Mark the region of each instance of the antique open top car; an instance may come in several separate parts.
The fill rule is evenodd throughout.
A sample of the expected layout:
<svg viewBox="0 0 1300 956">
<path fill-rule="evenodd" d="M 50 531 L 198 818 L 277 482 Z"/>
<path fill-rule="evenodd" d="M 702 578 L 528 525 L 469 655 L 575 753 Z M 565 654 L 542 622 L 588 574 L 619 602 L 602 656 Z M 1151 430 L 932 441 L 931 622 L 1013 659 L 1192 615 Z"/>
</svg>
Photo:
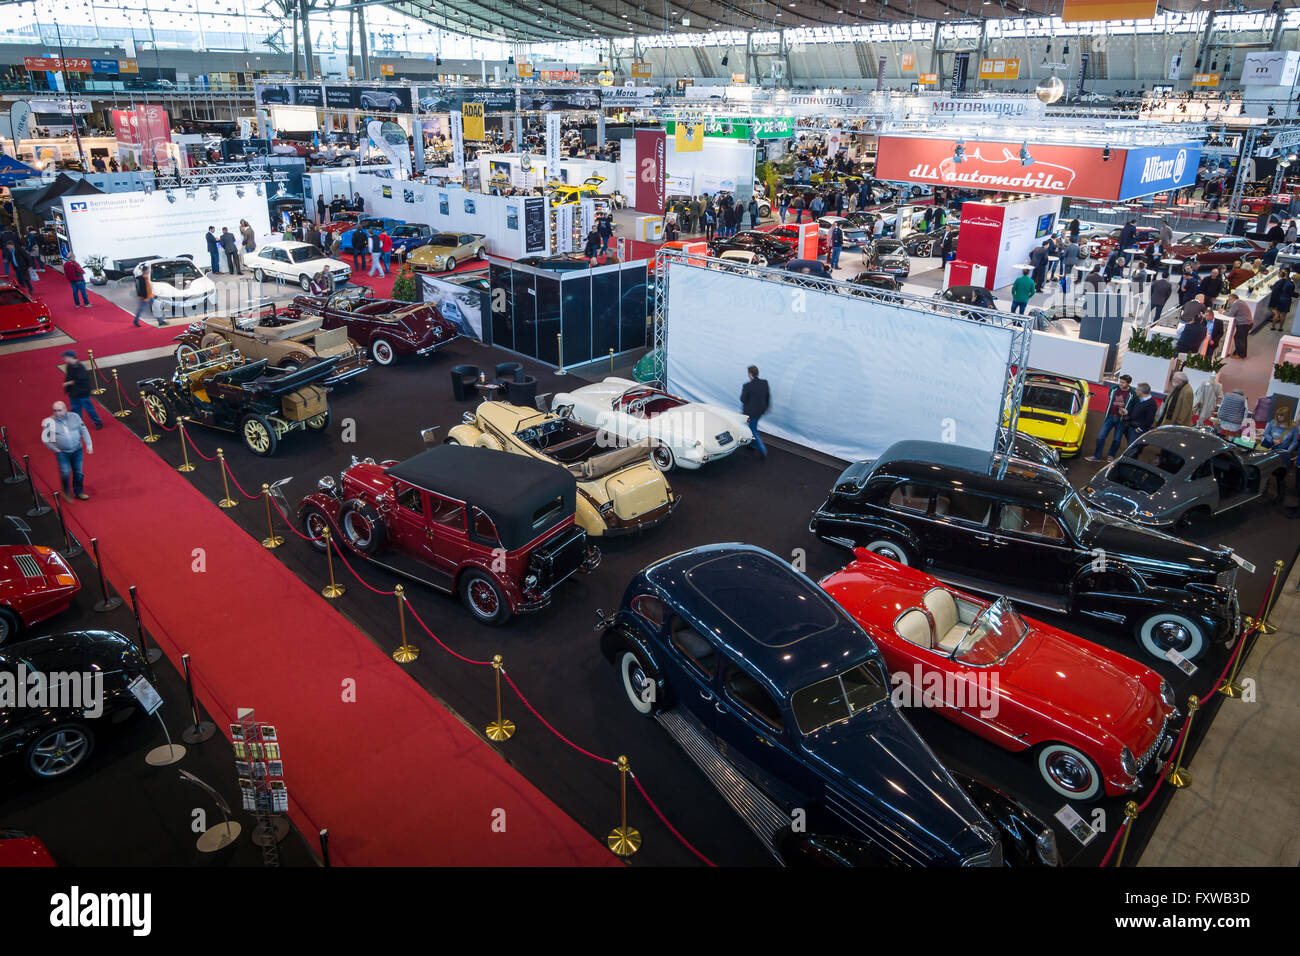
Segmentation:
<svg viewBox="0 0 1300 956">
<path fill-rule="evenodd" d="M 484 449 L 442 445 L 400 462 L 355 461 L 337 480 L 327 475 L 299 505 L 299 519 L 305 533 L 318 540 L 326 527 L 352 551 L 389 570 L 448 593 L 459 593 L 468 610 L 484 624 L 502 624 L 512 615 L 545 609 L 555 589 L 576 572 L 589 572 L 599 564 L 600 554 L 574 520 L 576 491 L 574 478 L 560 467 L 538 460 L 517 460 L 503 468 L 500 454 Z"/>
<path fill-rule="evenodd" d="M 644 530 L 666 519 L 680 500 L 673 494 L 665 478 L 651 460 L 652 440 L 648 439 L 621 447 L 617 437 L 564 417 L 506 403 L 489 401 L 481 404 L 474 413 L 466 413 L 463 422 L 449 430 L 447 443 L 489 448 L 559 464 L 577 479 L 577 522 L 592 536 L 624 534 Z"/>
<path fill-rule="evenodd" d="M 265 302 L 246 310 L 189 324 L 185 331 L 174 339 L 178 344 L 176 354 L 179 361 L 182 356 L 193 356 L 200 348 L 209 348 L 226 341 L 248 361 L 266 359 L 269 365 L 292 372 L 317 358 L 332 358 L 336 360 L 333 373 L 321 383 L 328 386 L 349 380 L 365 372 L 371 366 L 364 350 L 349 338 L 345 328 L 324 329 L 322 316 L 304 316 L 299 313 L 279 312 L 271 302 Z"/>
<path fill-rule="evenodd" d="M 146 414 L 161 427 L 171 428 L 182 415 L 187 421 L 238 434 L 250 451 L 259 456 L 273 455 L 280 439 L 293 430 L 324 431 L 330 423 L 330 411 L 323 381 L 332 374 L 336 359 L 317 359 L 290 373 L 270 366 L 266 359 L 249 361 L 223 341 L 216 346 L 197 350 L 193 356 L 183 356 L 170 379 L 152 378 L 138 381 Z"/>
<path fill-rule="evenodd" d="M 297 317 L 319 316 L 325 330 L 345 328 L 350 339 L 369 351 L 372 358 L 380 365 L 389 365 L 401 354 L 426 355 L 447 344 L 460 334 L 457 325 L 443 317 L 433 304 L 375 298 L 370 287 L 352 287 L 324 296 L 300 295 L 280 314 Z"/>
</svg>

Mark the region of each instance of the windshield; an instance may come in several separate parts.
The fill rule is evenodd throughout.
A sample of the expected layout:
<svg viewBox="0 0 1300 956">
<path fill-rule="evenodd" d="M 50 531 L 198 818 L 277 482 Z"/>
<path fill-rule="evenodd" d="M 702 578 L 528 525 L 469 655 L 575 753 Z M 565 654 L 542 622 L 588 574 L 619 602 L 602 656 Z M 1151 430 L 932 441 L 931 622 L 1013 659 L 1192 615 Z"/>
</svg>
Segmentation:
<svg viewBox="0 0 1300 956">
<path fill-rule="evenodd" d="M 1076 405 L 1078 396 L 1076 392 L 1051 385 L 1043 385 L 1027 384 L 1024 388 L 1021 405 L 1066 414 L 1073 414 L 1076 410 Z"/>
<path fill-rule="evenodd" d="M 414 226 L 398 226 L 392 232 L 393 236 L 401 238 L 417 236 L 421 233 L 420 227 Z"/>
<path fill-rule="evenodd" d="M 796 722 L 801 733 L 807 735 L 833 723 L 849 718 L 889 698 L 889 688 L 881 682 L 879 671 L 867 665 L 859 665 L 843 673 L 823 680 L 795 692 L 790 700 Z"/>
<path fill-rule="evenodd" d="M 1143 440 L 1139 440 L 1128 448 L 1124 457 L 1137 460 L 1170 475 L 1178 474 L 1186 465 L 1186 459 L 1167 448 Z"/>
<path fill-rule="evenodd" d="M 897 240 L 889 240 L 881 239 L 876 242 L 875 247 L 877 252 L 881 254 L 890 255 L 900 254 L 903 249 L 903 243 Z"/>
<path fill-rule="evenodd" d="M 312 246 L 305 246 L 289 250 L 290 260 L 295 263 L 302 263 L 317 260 L 321 260 L 325 258 L 317 248 Z"/>
<path fill-rule="evenodd" d="M 1189 234 L 1182 239 L 1178 244 L 1190 246 L 1208 246 L 1217 238 L 1201 234 Z"/>
<path fill-rule="evenodd" d="M 1058 515 L 1067 526 L 1076 540 L 1080 538 L 1091 521 L 1091 512 L 1075 492 L 1071 491 L 1058 505 Z"/>
<path fill-rule="evenodd" d="M 439 246 L 455 247 L 460 244 L 458 236 L 451 234 L 436 234 L 430 238 L 430 245 Z"/>
<path fill-rule="evenodd" d="M 1005 598 L 1000 598 L 979 614 L 953 653 L 953 659 L 974 666 L 985 666 L 1002 662 L 1019 646 L 1027 632 L 1026 626 L 1018 614 Z"/>
<path fill-rule="evenodd" d="M 178 280 L 201 278 L 201 273 L 189 260 L 176 260 L 154 263 L 150 267 L 150 276 L 153 281 L 158 281 L 174 283 Z"/>
</svg>

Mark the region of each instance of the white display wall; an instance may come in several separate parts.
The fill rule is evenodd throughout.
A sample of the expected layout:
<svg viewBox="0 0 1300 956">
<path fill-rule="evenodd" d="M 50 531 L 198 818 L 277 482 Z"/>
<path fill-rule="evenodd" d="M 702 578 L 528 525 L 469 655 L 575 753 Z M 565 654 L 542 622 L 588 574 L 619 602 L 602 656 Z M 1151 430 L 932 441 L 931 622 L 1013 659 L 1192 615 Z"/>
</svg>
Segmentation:
<svg viewBox="0 0 1300 956">
<path fill-rule="evenodd" d="M 1027 262 L 1029 253 L 1034 247 L 1043 243 L 1050 233 L 1037 235 L 1041 218 L 1050 214 L 1054 216 L 1051 227 L 1052 231 L 1057 229 L 1061 204 L 1060 197 L 1040 196 L 1015 201 L 1004 204 L 1004 215 L 996 271 L 991 288 L 1002 288 L 1012 283 L 1021 273 L 1017 267 Z"/>
<path fill-rule="evenodd" d="M 366 195 L 363 186 L 378 179 L 384 179 L 391 182 L 387 177 L 396 176 L 396 167 L 390 164 L 359 167 L 341 167 L 312 170 L 306 178 L 310 180 L 313 211 L 314 215 L 314 197 L 323 195 L 327 203 L 336 197 L 343 197 L 350 200 L 356 191 Z"/>
<path fill-rule="evenodd" d="M 489 252 L 503 257 L 518 258 L 525 255 L 524 223 L 524 197 L 493 196 L 455 186 L 438 186 L 419 182 L 375 179 L 368 183 L 362 180 L 358 187 L 365 201 L 366 211 L 372 215 L 428 224 L 432 229 L 482 234 Z"/>
<path fill-rule="evenodd" d="M 669 134 L 666 138 L 668 195 L 689 195 L 714 194 L 724 189 L 738 197 L 747 197 L 752 194 L 756 149 L 746 141 L 730 140 L 704 136 L 704 150 L 679 153 L 675 151 L 675 137 Z M 620 140 L 619 181 L 626 196 L 635 196 L 636 143 L 635 136 Z"/>
<path fill-rule="evenodd" d="M 529 170 L 523 170 L 521 153 L 479 154 L 480 172 L 480 188 L 486 193 L 491 187 L 491 178 L 495 169 L 507 166 L 511 184 L 517 188 L 528 189 L 545 185 L 550 179 L 545 158 L 539 155 L 529 154 Z M 560 160 L 560 173 L 554 178 L 571 185 L 578 185 L 591 176 L 601 176 L 607 180 L 601 191 L 609 192 L 620 187 L 622 179 L 618 164 L 608 162 L 573 158 Z"/>
</svg>

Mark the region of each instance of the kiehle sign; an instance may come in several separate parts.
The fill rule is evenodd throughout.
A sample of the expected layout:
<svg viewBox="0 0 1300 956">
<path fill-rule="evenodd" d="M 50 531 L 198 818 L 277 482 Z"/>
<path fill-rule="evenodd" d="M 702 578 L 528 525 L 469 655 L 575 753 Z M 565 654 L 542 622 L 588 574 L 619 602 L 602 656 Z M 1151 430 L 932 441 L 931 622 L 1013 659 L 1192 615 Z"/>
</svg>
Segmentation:
<svg viewBox="0 0 1300 956">
<path fill-rule="evenodd" d="M 666 212 L 666 131 L 638 129 L 635 134 L 637 172 L 636 177 L 636 190 L 634 208 L 639 212 L 660 215 Z"/>
</svg>

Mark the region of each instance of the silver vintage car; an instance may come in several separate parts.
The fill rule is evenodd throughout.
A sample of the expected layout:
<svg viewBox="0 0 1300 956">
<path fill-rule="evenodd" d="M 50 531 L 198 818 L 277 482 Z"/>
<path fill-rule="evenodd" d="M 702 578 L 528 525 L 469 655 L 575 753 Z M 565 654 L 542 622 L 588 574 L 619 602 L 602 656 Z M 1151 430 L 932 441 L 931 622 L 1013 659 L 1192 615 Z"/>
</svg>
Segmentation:
<svg viewBox="0 0 1300 956">
<path fill-rule="evenodd" d="M 1278 450 L 1233 444 L 1205 429 L 1179 426 L 1164 426 L 1144 433 L 1130 444 L 1123 455 L 1100 470 L 1081 492 L 1083 498 L 1095 507 L 1142 525 L 1184 529 L 1218 513 L 1256 499 L 1264 493 L 1272 476 L 1277 492 L 1284 487 L 1288 455 Z"/>
</svg>

